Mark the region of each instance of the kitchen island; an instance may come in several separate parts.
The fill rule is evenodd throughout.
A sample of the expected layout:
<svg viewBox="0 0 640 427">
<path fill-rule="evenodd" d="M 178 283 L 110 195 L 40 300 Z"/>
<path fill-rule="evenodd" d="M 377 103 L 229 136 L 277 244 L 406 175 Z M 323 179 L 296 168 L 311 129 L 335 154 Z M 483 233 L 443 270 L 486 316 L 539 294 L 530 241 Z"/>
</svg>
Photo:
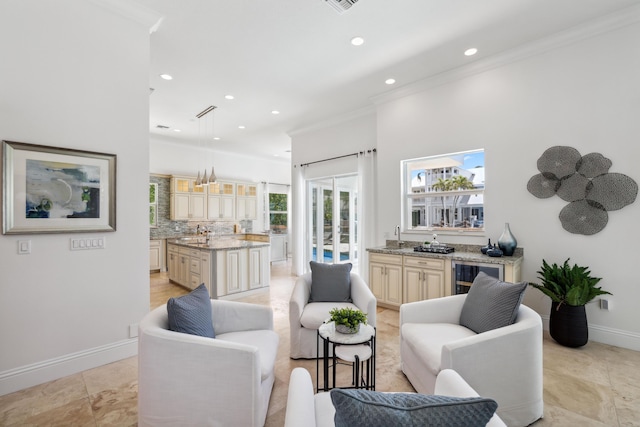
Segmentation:
<svg viewBox="0 0 640 427">
<path fill-rule="evenodd" d="M 170 281 L 186 287 L 193 290 L 203 282 L 209 291 L 211 298 L 232 298 L 268 287 L 270 278 L 270 263 L 269 256 L 270 246 L 267 235 L 265 240 L 259 235 L 213 236 L 209 239 L 202 236 L 185 237 L 167 240 L 168 268 Z"/>
</svg>

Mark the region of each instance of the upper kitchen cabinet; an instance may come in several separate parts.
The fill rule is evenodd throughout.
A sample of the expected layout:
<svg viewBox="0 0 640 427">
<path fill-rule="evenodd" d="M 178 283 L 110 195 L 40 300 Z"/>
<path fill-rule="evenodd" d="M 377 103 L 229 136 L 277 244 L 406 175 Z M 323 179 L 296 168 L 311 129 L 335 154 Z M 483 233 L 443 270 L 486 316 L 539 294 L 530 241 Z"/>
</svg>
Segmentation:
<svg viewBox="0 0 640 427">
<path fill-rule="evenodd" d="M 231 197 L 235 196 L 236 192 L 235 187 L 235 183 L 231 182 L 218 181 L 215 183 L 209 184 L 209 195 L 231 196 Z"/>
<path fill-rule="evenodd" d="M 236 201 L 237 206 L 236 209 L 236 218 L 239 220 L 244 220 L 246 219 L 253 220 L 257 219 L 257 185 L 249 183 L 236 183 L 236 192 L 237 196 Z"/>
<path fill-rule="evenodd" d="M 203 220 L 207 218 L 207 186 L 196 187 L 194 178 L 175 176 L 171 178 L 170 210 L 171 220 Z"/>
<path fill-rule="evenodd" d="M 218 182 L 209 185 L 209 189 L 207 211 L 207 218 L 210 220 L 225 220 L 230 221 L 235 220 L 235 183 L 231 182 L 218 181 Z"/>
</svg>

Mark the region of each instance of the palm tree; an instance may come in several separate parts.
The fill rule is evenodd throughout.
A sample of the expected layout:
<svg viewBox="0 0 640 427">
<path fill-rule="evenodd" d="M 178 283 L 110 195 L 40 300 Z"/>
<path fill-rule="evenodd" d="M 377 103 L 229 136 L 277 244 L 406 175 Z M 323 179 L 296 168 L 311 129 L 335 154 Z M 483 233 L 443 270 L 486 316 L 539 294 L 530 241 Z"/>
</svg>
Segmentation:
<svg viewBox="0 0 640 427">
<path fill-rule="evenodd" d="M 436 182 L 431 185 L 432 189 L 439 191 L 449 191 L 451 188 L 451 181 L 448 179 L 438 178 Z M 446 225 L 448 222 L 448 218 L 445 218 L 446 207 L 445 202 L 445 196 L 441 196 L 442 206 L 443 206 L 442 217 L 442 222 Z"/>
<path fill-rule="evenodd" d="M 448 179 L 450 183 L 450 190 L 466 190 L 475 188 L 474 183 L 466 177 L 461 175 L 457 175 Z M 457 206 L 461 199 L 461 195 L 455 195 L 453 198 L 453 207 L 454 213 L 457 208 Z M 452 224 L 453 227 L 455 224 Z"/>
</svg>

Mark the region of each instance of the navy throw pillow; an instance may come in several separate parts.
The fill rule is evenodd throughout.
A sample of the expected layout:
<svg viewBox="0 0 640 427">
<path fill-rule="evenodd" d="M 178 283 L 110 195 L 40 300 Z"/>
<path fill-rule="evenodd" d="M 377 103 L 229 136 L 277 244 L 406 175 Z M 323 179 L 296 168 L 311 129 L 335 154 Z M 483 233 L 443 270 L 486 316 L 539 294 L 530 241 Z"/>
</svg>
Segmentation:
<svg viewBox="0 0 640 427">
<path fill-rule="evenodd" d="M 212 314 L 210 297 L 204 282 L 190 293 L 183 296 L 169 299 L 167 303 L 167 308 L 169 324 L 169 329 L 173 331 L 212 338 L 215 338 L 215 334 L 212 321 Z"/>
<path fill-rule="evenodd" d="M 498 405 L 495 400 L 479 397 L 470 397 L 466 398 L 435 395 L 427 395 L 415 393 L 383 393 L 369 390 L 333 389 L 330 394 L 335 410 L 334 422 L 336 427 L 384 427 L 393 426 L 412 427 L 474 427 L 486 425 L 492 417 Z"/>
<path fill-rule="evenodd" d="M 311 290 L 309 302 L 352 302 L 351 295 L 351 289 L 350 274 L 352 267 L 352 263 L 336 264 L 327 264 L 310 261 L 311 275 L 312 279 L 311 284 Z"/>
</svg>

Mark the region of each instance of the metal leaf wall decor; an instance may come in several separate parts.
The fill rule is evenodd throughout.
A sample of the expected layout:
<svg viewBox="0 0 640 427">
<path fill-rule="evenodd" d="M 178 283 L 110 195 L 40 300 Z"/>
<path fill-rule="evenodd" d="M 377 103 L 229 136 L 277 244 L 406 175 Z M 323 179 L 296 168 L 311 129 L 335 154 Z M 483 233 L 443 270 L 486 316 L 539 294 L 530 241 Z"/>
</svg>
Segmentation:
<svg viewBox="0 0 640 427">
<path fill-rule="evenodd" d="M 576 149 L 566 146 L 557 146 L 547 149 L 537 161 L 537 167 L 540 172 L 528 180 L 527 188 L 530 193 L 539 198 L 548 198 L 555 195 L 570 203 L 561 210 L 559 217 L 564 229 L 575 234 L 592 235 L 602 230 L 608 222 L 608 211 L 619 210 L 635 201 L 638 191 L 638 184 L 627 175 L 608 172 L 613 162 L 599 153 L 592 153 L 582 156 Z"/>
</svg>

